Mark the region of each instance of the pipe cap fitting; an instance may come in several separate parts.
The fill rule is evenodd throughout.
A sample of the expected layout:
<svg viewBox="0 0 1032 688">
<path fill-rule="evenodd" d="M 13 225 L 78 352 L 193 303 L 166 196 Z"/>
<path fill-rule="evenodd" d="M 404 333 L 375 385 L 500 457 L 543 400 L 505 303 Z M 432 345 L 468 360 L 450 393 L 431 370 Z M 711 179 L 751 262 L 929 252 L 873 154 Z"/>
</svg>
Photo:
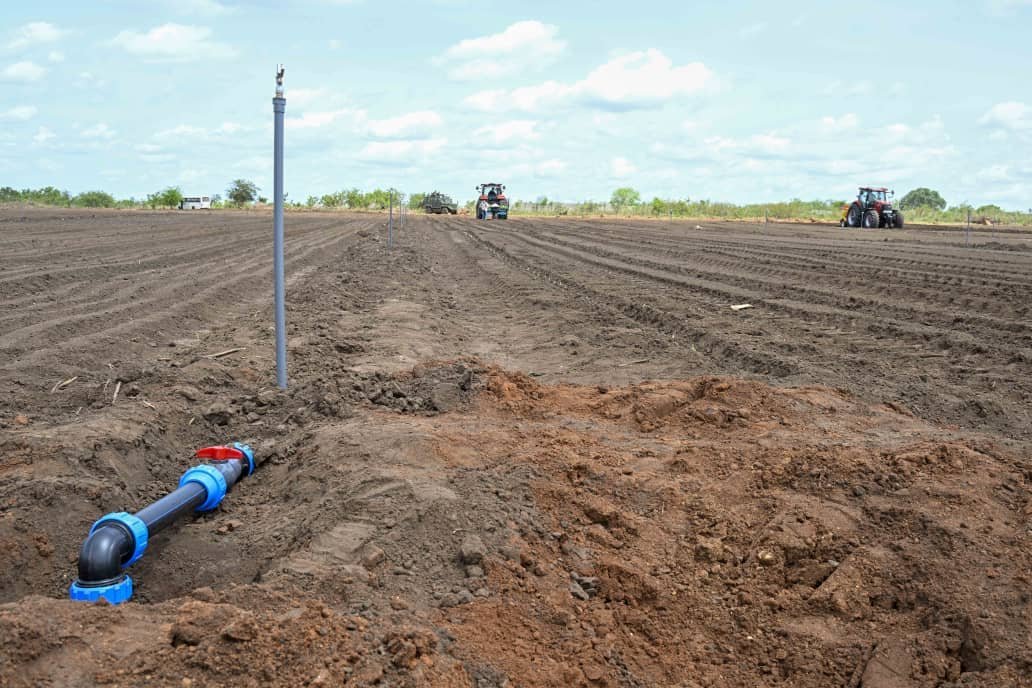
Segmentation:
<svg viewBox="0 0 1032 688">
<path fill-rule="evenodd" d="M 189 469 L 184 473 L 179 483 L 179 488 L 191 482 L 201 485 L 207 491 L 207 497 L 204 503 L 197 507 L 196 511 L 201 512 L 211 511 L 217 507 L 224 497 L 228 488 L 225 478 L 217 468 L 209 465 L 200 465 Z"/>
<path fill-rule="evenodd" d="M 134 542 L 134 547 L 132 555 L 121 567 L 125 568 L 136 562 L 144 553 L 148 545 L 149 533 L 148 527 L 140 518 L 126 512 L 112 512 L 102 517 L 94 523 L 89 532 L 89 536 L 101 526 L 107 523 L 117 523 L 125 527 L 129 532 Z"/>
<path fill-rule="evenodd" d="M 69 587 L 69 600 L 91 603 L 95 603 L 102 599 L 106 600 L 110 605 L 117 605 L 127 601 L 132 597 L 133 589 L 131 576 L 125 575 L 121 581 L 110 585 L 94 586 L 85 586 L 76 581 Z"/>
</svg>

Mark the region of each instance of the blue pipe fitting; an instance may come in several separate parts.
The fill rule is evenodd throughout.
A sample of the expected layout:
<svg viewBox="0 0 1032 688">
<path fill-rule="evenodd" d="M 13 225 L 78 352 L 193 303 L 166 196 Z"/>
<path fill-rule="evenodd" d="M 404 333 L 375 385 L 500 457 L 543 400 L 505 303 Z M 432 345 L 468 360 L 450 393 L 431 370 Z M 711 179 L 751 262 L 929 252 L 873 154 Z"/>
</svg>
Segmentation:
<svg viewBox="0 0 1032 688">
<path fill-rule="evenodd" d="M 199 484 L 207 491 L 207 497 L 204 503 L 197 507 L 196 511 L 201 512 L 211 511 L 217 507 L 224 497 L 228 488 L 225 478 L 219 470 L 207 464 L 203 464 L 188 469 L 183 475 L 179 483 L 179 488 L 191 482 Z"/>
<path fill-rule="evenodd" d="M 247 459 L 247 469 L 246 476 L 250 476 L 254 473 L 256 466 L 255 467 L 254 453 L 253 449 L 247 444 L 239 442 L 235 442 L 231 445 L 242 452 Z"/>
<path fill-rule="evenodd" d="M 77 581 L 70 586 L 69 593 L 69 600 L 76 601 L 95 603 L 102 599 L 106 600 L 110 605 L 117 605 L 129 600 L 132 596 L 133 590 L 133 584 L 130 576 L 125 575 L 121 581 L 110 585 L 92 586 L 83 586 Z"/>
<path fill-rule="evenodd" d="M 112 522 L 117 523 L 127 528 L 133 538 L 134 546 L 132 555 L 126 562 L 122 564 L 122 568 L 126 568 L 141 558 L 147 548 L 149 536 L 149 530 L 146 524 L 139 518 L 126 512 L 112 512 L 104 516 L 94 523 L 90 530 L 88 535 L 92 535 L 101 525 Z"/>
</svg>

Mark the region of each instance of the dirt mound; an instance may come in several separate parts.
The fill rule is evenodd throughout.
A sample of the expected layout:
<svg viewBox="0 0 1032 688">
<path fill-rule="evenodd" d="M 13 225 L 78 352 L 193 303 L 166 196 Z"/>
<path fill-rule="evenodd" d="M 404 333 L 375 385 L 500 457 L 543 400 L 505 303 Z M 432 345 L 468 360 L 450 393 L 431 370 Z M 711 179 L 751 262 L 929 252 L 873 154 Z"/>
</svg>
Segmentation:
<svg viewBox="0 0 1032 688">
<path fill-rule="evenodd" d="M 523 374 L 463 361 L 380 378 L 416 397 L 442 383 L 482 390 L 467 407 L 436 415 L 371 409 L 296 435 L 291 449 L 274 451 L 251 485 L 244 483 L 216 513 L 185 525 L 134 568 L 140 586 L 135 603 L 114 610 L 30 596 L 1 608 L 0 622 L 9 664 L 0 671 L 10 685 L 93 680 L 99 683 L 207 684 L 235 680 L 257 684 L 452 685 L 751 685 L 759 681 L 825 685 L 1008 685 L 1032 667 L 1028 646 L 1029 490 L 1032 474 L 992 440 L 945 432 L 887 407 L 872 407 L 822 388 L 776 389 L 754 382 L 710 377 L 609 388 L 541 384 Z M 68 571 L 75 556 L 72 540 L 39 541 L 25 529 L 8 533 L 12 551 L 32 550 Z M 20 587 L 42 593 L 37 580 L 20 579 Z"/>
</svg>

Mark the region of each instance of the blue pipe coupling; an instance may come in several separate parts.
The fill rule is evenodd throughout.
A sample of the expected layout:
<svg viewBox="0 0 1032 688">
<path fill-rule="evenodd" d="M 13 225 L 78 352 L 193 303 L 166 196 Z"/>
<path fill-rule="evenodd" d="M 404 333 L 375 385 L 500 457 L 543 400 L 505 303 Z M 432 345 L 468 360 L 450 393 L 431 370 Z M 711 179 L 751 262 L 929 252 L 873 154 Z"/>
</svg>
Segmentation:
<svg viewBox="0 0 1032 688">
<path fill-rule="evenodd" d="M 195 509 L 199 512 L 206 512 L 215 509 L 226 495 L 228 488 L 225 477 L 218 469 L 210 465 L 204 464 L 188 469 L 183 475 L 179 482 L 179 488 L 191 482 L 201 485 L 206 490 L 207 496 L 206 500 Z"/>
<path fill-rule="evenodd" d="M 119 581 L 109 585 L 89 586 L 81 585 L 79 581 L 73 582 L 69 590 L 69 599 L 75 601 L 95 603 L 103 599 L 112 605 L 118 605 L 131 599 L 133 592 L 133 585 L 132 578 L 127 574 Z"/>
</svg>

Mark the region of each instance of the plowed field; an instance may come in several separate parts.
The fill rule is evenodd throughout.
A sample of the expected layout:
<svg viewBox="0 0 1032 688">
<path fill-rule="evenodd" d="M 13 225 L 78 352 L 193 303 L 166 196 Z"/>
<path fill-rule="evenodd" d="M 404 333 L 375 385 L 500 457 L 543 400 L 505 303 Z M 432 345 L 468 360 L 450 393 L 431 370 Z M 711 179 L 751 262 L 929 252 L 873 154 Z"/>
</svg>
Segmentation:
<svg viewBox="0 0 1032 688">
<path fill-rule="evenodd" d="M 260 213 L 89 212 L 7 208 L 0 211 L 0 552 L 0 685 L 771 686 L 1032 686 L 1032 414 L 1032 241 L 1023 233 L 958 232 L 925 228 L 860 232 L 818 226 L 526 218 L 478 223 L 468 218 L 408 215 L 387 252 L 384 215 L 289 213 L 287 251 L 290 390 L 274 388 L 271 321 L 271 216 Z M 253 443 L 262 466 L 213 511 L 158 534 L 132 571 L 137 593 L 118 608 L 67 601 L 80 544 L 93 521 L 105 512 L 138 509 L 172 489 L 199 446 L 236 440 Z"/>
</svg>

